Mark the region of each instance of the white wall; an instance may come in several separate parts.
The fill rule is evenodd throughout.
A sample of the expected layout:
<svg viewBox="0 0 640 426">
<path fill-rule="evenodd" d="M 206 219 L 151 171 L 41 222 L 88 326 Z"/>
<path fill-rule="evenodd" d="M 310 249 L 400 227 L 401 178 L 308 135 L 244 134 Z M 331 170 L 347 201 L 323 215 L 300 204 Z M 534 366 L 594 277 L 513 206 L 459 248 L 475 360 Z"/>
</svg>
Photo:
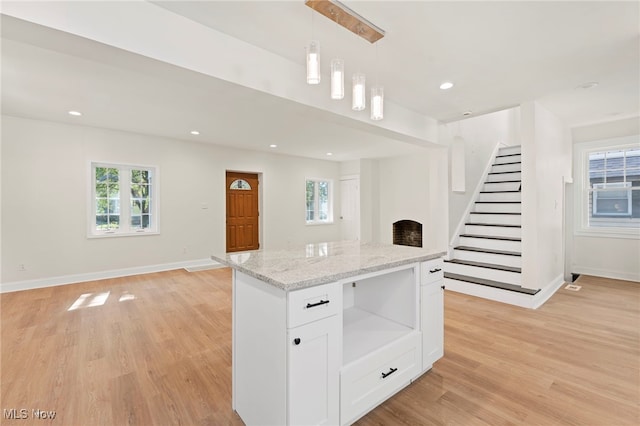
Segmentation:
<svg viewBox="0 0 640 426">
<path fill-rule="evenodd" d="M 571 141 L 568 128 L 553 114 L 538 104 L 533 102 L 521 105 L 522 141 L 522 154 L 523 158 L 522 169 L 522 273 L 523 287 L 536 289 L 555 284 L 564 277 L 564 222 L 563 205 L 564 181 L 571 177 Z"/>
<path fill-rule="evenodd" d="M 464 140 L 464 181 L 465 192 L 453 192 L 449 186 L 449 222 L 451 226 L 449 230 L 449 240 L 454 237 L 457 225 L 462 221 L 469 203 L 473 201 L 474 191 L 480 181 L 487 166 L 492 159 L 492 153 L 498 143 L 508 146 L 520 144 L 519 121 L 520 112 L 518 107 L 446 124 L 440 127 L 440 139 L 442 143 L 451 144 L 457 135 Z"/>
<path fill-rule="evenodd" d="M 340 163 L 223 148 L 213 145 L 174 140 L 95 128 L 68 125 L 2 116 L 2 214 L 2 284 L 16 282 L 209 258 L 210 254 L 225 252 L 225 170 L 235 170 L 262 173 L 261 183 L 263 206 L 261 213 L 263 247 L 282 247 L 292 244 L 340 239 L 339 225 L 306 226 L 305 221 L 304 177 L 327 177 L 338 183 L 340 175 Z M 87 239 L 86 232 L 89 166 L 91 161 L 118 162 L 159 166 L 160 175 L 160 235 L 152 236 Z M 335 185 L 335 208 L 339 210 L 339 185 Z M 18 271 L 18 264 L 26 265 L 26 271 Z M 208 209 L 202 209 L 202 203 L 208 204 Z"/>
<path fill-rule="evenodd" d="M 591 148 L 604 148 L 614 145 L 634 143 L 640 144 L 640 118 L 636 117 L 616 121 L 571 129 L 575 149 L 573 182 L 574 190 L 574 226 L 572 236 L 571 272 L 627 280 L 640 281 L 640 239 L 601 235 L 586 235 L 581 232 L 581 181 L 580 154 L 585 147 Z"/>
<path fill-rule="evenodd" d="M 430 148 L 425 150 L 425 154 L 381 159 L 377 161 L 378 167 L 379 200 L 378 241 L 385 243 L 392 243 L 392 226 L 395 221 L 407 219 L 417 221 L 423 224 L 423 247 L 446 251 L 448 222 L 447 187 L 448 180 L 447 153 L 447 148 Z"/>
</svg>

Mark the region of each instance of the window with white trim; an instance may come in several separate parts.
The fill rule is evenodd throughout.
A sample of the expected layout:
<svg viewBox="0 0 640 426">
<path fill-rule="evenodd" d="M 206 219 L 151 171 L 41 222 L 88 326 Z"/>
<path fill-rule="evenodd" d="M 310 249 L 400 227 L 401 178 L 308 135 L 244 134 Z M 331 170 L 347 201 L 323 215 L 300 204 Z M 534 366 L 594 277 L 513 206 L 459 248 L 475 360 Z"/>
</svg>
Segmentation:
<svg viewBox="0 0 640 426">
<path fill-rule="evenodd" d="M 587 193 L 583 202 L 588 204 L 584 206 L 588 212 L 587 217 L 587 224 L 589 228 L 640 228 L 640 147 L 634 146 L 632 147 L 611 147 L 604 150 L 591 150 L 586 153 L 586 182 L 585 189 Z"/>
<path fill-rule="evenodd" d="M 91 199 L 90 236 L 140 235 L 158 232 L 158 215 L 157 198 L 158 188 L 156 167 L 117 164 L 91 163 L 91 170 L 92 174 Z"/>
<path fill-rule="evenodd" d="M 318 224 L 333 223 L 332 191 L 332 181 L 325 179 L 307 179 L 306 180 L 306 224 Z"/>
</svg>

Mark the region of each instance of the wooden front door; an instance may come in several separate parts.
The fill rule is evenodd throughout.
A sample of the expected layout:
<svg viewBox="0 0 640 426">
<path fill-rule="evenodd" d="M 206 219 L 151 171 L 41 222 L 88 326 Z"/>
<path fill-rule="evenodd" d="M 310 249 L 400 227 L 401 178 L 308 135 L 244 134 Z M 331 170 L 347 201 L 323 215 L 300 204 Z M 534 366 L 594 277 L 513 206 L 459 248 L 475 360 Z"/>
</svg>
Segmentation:
<svg viewBox="0 0 640 426">
<path fill-rule="evenodd" d="M 250 250 L 255 250 L 259 248 L 258 210 L 258 175 L 254 174 L 233 172 L 226 172 L 226 246 L 227 252 L 232 252 Z"/>
</svg>

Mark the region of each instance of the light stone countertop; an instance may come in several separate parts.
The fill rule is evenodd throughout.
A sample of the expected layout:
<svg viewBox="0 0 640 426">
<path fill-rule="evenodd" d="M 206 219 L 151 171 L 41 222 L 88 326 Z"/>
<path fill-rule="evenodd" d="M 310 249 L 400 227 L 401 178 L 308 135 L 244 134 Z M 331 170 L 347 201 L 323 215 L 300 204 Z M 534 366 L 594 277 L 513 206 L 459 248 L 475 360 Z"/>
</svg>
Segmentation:
<svg viewBox="0 0 640 426">
<path fill-rule="evenodd" d="M 289 291 L 332 282 L 362 274 L 383 270 L 416 262 L 420 262 L 444 256 L 445 252 L 429 249 L 378 243 L 362 243 L 354 241 L 342 241 L 340 242 L 312 243 L 295 248 L 251 251 L 226 254 L 222 256 L 212 255 L 212 259 L 283 290 Z"/>
</svg>

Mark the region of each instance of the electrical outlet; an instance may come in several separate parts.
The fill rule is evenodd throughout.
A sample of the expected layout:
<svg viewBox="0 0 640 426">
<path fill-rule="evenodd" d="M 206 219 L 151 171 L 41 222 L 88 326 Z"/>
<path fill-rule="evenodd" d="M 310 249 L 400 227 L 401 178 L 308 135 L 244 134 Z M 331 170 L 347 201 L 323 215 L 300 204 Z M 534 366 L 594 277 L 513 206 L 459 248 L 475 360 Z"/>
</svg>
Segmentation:
<svg viewBox="0 0 640 426">
<path fill-rule="evenodd" d="M 183 254 L 187 254 L 187 247 L 183 247 L 182 252 Z"/>
<path fill-rule="evenodd" d="M 18 271 L 26 271 L 26 265 L 24 264 L 19 264 L 18 267 Z"/>
</svg>

